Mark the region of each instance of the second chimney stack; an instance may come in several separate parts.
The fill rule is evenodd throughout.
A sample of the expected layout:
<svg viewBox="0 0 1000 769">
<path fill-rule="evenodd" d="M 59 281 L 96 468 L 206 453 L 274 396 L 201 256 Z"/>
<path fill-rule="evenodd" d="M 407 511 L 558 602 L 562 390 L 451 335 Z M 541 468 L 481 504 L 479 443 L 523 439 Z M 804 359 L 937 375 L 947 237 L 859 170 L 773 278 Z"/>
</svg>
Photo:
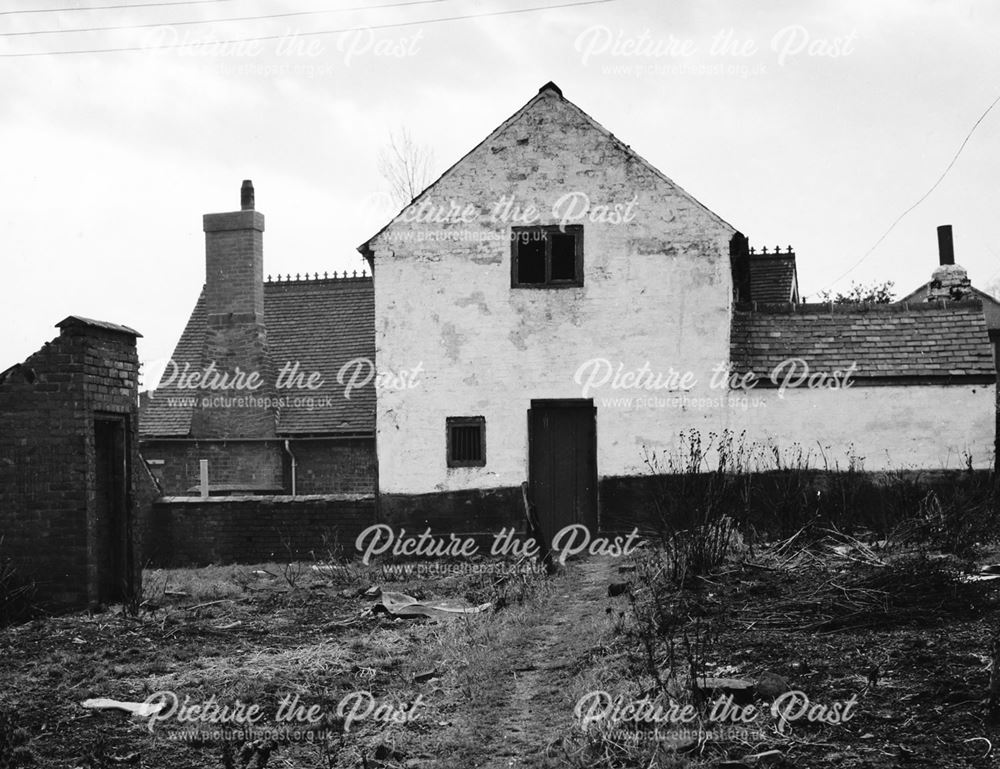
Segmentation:
<svg viewBox="0 0 1000 769">
<path fill-rule="evenodd" d="M 937 231 L 939 251 L 939 265 L 953 265 L 955 262 L 952 229 L 952 225 L 942 225 L 937 227 Z"/>
</svg>

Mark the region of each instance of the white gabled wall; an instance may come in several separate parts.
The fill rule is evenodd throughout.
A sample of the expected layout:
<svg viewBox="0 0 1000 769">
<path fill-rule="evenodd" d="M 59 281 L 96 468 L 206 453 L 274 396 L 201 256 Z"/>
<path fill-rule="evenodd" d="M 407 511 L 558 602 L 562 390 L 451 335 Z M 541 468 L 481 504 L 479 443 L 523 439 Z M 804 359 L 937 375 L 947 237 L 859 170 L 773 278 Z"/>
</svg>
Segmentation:
<svg viewBox="0 0 1000 769">
<path fill-rule="evenodd" d="M 404 215 L 412 218 L 421 202 L 464 210 L 470 205 L 480 214 L 471 222 L 450 224 L 396 221 L 374 240 L 377 366 L 380 372 L 401 372 L 422 366 L 418 387 L 402 390 L 380 389 L 376 418 L 381 491 L 408 494 L 461 489 L 515 486 L 527 479 L 527 411 L 532 399 L 582 397 L 574 376 L 584 362 L 599 357 L 635 370 L 647 363 L 652 371 L 706 371 L 729 356 L 731 278 L 728 245 L 734 230 L 640 160 L 573 106 L 549 90 L 537 97 L 448 173 Z M 558 223 L 551 212 L 558 200 L 567 193 L 585 193 L 591 204 L 634 213 L 627 224 L 584 222 L 584 286 L 559 289 L 512 289 L 510 285 L 510 222 L 490 216 L 502 197 L 543 212 L 540 224 Z M 598 407 L 598 471 L 602 476 L 640 472 L 642 441 L 667 438 L 691 422 L 684 412 L 661 410 L 654 417 L 641 410 Z M 482 468 L 446 468 L 446 416 L 483 415 L 486 420 L 487 465 Z M 605 387 L 592 397 L 620 395 Z M 451 234 L 456 240 L 420 239 Z M 718 414 L 704 419 L 717 426 Z M 697 386 L 707 395 L 707 379 Z"/>
</svg>

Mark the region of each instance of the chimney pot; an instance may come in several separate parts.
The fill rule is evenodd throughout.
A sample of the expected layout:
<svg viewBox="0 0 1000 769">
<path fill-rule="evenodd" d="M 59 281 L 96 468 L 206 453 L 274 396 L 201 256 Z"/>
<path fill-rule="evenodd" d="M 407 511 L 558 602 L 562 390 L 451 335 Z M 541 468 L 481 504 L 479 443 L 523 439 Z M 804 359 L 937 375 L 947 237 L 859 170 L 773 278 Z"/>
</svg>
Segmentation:
<svg viewBox="0 0 1000 769">
<path fill-rule="evenodd" d="M 245 180 L 242 182 L 241 193 L 241 210 L 254 210 L 255 206 L 254 193 L 253 185 L 251 180 Z"/>
<path fill-rule="evenodd" d="M 952 225 L 942 225 L 937 227 L 937 232 L 939 252 L 939 265 L 951 265 L 955 264 L 952 230 Z"/>
</svg>

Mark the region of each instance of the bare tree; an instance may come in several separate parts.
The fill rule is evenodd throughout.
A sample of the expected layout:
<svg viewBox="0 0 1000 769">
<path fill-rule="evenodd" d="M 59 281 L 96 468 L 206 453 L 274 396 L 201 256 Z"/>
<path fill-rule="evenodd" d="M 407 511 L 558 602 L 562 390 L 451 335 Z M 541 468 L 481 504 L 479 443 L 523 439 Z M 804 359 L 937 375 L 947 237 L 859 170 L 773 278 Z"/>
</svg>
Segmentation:
<svg viewBox="0 0 1000 769">
<path fill-rule="evenodd" d="M 409 204 L 431 181 L 431 166 L 433 162 L 433 154 L 428 146 L 416 144 L 405 127 L 401 127 L 398 132 L 390 132 L 388 145 L 379 150 L 378 167 L 379 172 L 389 184 L 390 193 L 395 202 L 402 206 Z"/>
</svg>

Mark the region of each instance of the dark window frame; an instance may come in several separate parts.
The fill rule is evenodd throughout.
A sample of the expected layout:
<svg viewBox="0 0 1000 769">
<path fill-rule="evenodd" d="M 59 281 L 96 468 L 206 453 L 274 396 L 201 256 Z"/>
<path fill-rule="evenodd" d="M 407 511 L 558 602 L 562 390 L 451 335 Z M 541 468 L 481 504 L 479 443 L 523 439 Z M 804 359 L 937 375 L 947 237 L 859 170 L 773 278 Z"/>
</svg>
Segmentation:
<svg viewBox="0 0 1000 769">
<path fill-rule="evenodd" d="M 579 287 L 584 286 L 584 225 L 536 225 L 511 227 L 511 288 L 545 289 Z M 545 280 L 541 282 L 522 283 L 518 279 L 518 245 L 525 236 L 535 239 L 540 232 L 546 241 L 545 254 Z M 551 248 L 553 240 L 548 237 L 548 233 L 574 235 L 575 278 L 571 279 L 551 279 L 552 257 Z"/>
<path fill-rule="evenodd" d="M 465 416 L 461 417 L 446 417 L 446 455 L 447 467 L 482 467 L 486 465 L 485 416 Z M 479 431 L 479 459 L 456 459 L 454 456 L 453 429 L 463 427 L 477 427 Z"/>
</svg>

